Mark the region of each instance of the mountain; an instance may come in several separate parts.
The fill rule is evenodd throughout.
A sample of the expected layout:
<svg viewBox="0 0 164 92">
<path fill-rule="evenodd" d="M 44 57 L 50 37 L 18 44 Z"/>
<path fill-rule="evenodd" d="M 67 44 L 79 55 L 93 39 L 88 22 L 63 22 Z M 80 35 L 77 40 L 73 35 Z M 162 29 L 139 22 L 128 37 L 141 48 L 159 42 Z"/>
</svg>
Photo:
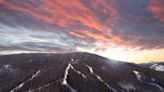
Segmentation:
<svg viewBox="0 0 164 92">
<path fill-rule="evenodd" d="M 164 72 L 164 62 L 149 62 L 151 63 L 147 63 L 139 64 L 143 67 L 150 68 L 156 70 L 156 71 L 160 71 Z"/>
<path fill-rule="evenodd" d="M 22 54 L 8 55 L 0 56 L 0 92 L 164 92 L 164 72 L 158 71 L 145 67 L 136 64 L 117 61 L 112 60 L 96 55 L 83 52 L 76 52 L 74 53 L 66 53 L 60 54 L 44 53 Z"/>
</svg>

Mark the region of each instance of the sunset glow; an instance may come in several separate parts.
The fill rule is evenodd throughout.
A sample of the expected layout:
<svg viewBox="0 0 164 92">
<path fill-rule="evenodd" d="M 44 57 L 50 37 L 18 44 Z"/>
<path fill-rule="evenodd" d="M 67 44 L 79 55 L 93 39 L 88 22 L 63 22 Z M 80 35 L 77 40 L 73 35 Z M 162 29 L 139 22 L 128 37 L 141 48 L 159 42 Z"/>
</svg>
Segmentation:
<svg viewBox="0 0 164 92">
<path fill-rule="evenodd" d="M 50 53 L 58 53 L 69 52 L 84 51 L 97 54 L 103 56 L 116 60 L 139 63 L 154 61 L 160 62 L 164 61 L 164 5 L 164 0 L 123 0 L 95 0 L 91 1 L 87 0 L 26 0 L 0 0 L 0 54 L 30 53 L 41 53 L 45 52 Z"/>
</svg>

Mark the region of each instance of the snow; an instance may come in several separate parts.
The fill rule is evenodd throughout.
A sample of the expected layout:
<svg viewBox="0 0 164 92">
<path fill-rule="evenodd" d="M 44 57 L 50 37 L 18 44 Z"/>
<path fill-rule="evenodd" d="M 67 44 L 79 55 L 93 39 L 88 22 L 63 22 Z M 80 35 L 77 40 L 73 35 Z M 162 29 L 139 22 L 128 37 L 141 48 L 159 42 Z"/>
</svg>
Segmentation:
<svg viewBox="0 0 164 92">
<path fill-rule="evenodd" d="M 62 85 L 68 85 L 67 80 L 68 72 L 71 67 L 71 64 L 69 63 L 65 70 L 64 77 L 63 78 Z"/>
<path fill-rule="evenodd" d="M 150 66 L 150 68 L 156 70 L 156 71 L 160 71 L 164 72 L 164 66 L 162 65 L 156 64 L 152 64 L 154 65 Z"/>
<path fill-rule="evenodd" d="M 139 79 L 139 81 L 147 84 L 153 86 L 157 87 L 160 91 L 161 89 L 161 92 L 164 92 L 164 90 L 160 85 L 156 83 L 143 81 L 141 78 L 142 77 L 139 72 L 134 70 L 135 71 L 133 71 L 137 78 L 138 81 Z"/>
<path fill-rule="evenodd" d="M 69 73 L 69 69 L 70 70 L 72 65 L 70 64 L 72 63 L 68 63 L 68 66 L 66 67 L 64 75 L 63 80 L 61 84 L 64 85 L 69 88 L 71 92 L 77 92 L 77 90 L 72 87 L 72 86 L 68 84 L 67 79 Z"/>
<path fill-rule="evenodd" d="M 37 70 L 32 76 L 23 82 L 21 83 L 10 91 L 10 92 L 14 92 L 17 91 L 17 90 L 22 88 L 25 84 L 26 83 L 32 80 L 38 76 L 41 71 L 39 70 Z"/>
<path fill-rule="evenodd" d="M 90 67 L 90 66 L 85 64 L 85 65 L 89 70 L 91 74 L 94 74 L 92 67 Z"/>
<path fill-rule="evenodd" d="M 119 92 L 117 90 L 113 88 L 100 77 L 99 75 L 95 74 L 91 66 L 90 66 L 86 64 L 84 64 L 89 70 L 92 75 L 94 76 L 107 87 L 114 92 Z"/>
<path fill-rule="evenodd" d="M 86 77 L 86 75 L 85 75 L 79 71 L 75 69 L 71 63 L 68 63 L 67 67 L 65 69 L 64 73 L 64 77 L 62 78 L 61 85 L 64 85 L 69 88 L 71 92 L 77 92 L 77 90 L 72 87 L 68 82 L 67 80 L 68 78 L 70 68 L 71 69 L 75 72 L 83 76 L 84 77 Z M 32 92 L 38 90 L 40 92 L 40 90 L 53 84 L 54 82 L 50 83 L 48 83 L 42 86 L 37 87 L 39 88 L 31 89 L 30 92 Z M 37 76 L 39 72 L 36 72 L 35 75 L 33 75 L 31 79 Z M 70 60 L 73 61 L 73 59 Z"/>
<path fill-rule="evenodd" d="M 0 73 L 7 71 L 10 72 L 14 72 L 14 70 L 11 65 L 7 64 L 3 65 L 0 69 Z"/>
<path fill-rule="evenodd" d="M 87 78 L 87 76 L 81 72 L 76 69 L 71 65 L 71 69 L 73 69 L 73 71 L 80 75 L 84 78 Z"/>
<path fill-rule="evenodd" d="M 72 67 L 74 66 L 70 63 L 69 62 L 65 70 L 63 79 L 62 80 L 61 84 L 67 86 L 71 91 L 72 92 L 77 92 L 77 90 L 72 87 L 68 82 L 67 79 L 69 74 L 69 70 L 71 69 L 75 72 L 80 75 L 84 78 L 88 77 L 87 76 L 81 72 L 76 69 L 74 68 L 76 67 Z M 94 76 L 107 87 L 111 90 L 113 90 L 113 92 L 118 92 L 113 88 L 100 77 L 99 75 L 95 74 L 91 66 L 90 66 L 86 64 L 85 65 L 89 70 L 90 73 Z M 73 61 L 72 59 L 71 61 Z"/>
<path fill-rule="evenodd" d="M 41 71 L 39 70 L 35 72 L 30 79 L 31 80 L 38 76 Z"/>
<path fill-rule="evenodd" d="M 40 87 L 34 89 L 30 89 L 30 92 L 36 92 L 36 91 L 39 92 L 40 92 L 40 90 L 53 84 L 54 82 L 50 83 L 48 83 L 42 86 L 38 86 Z M 38 90 L 39 91 L 37 91 L 37 90 Z"/>
<path fill-rule="evenodd" d="M 126 92 L 131 92 L 133 89 L 133 91 L 136 90 L 136 89 L 133 84 L 125 82 L 121 82 L 117 84 L 120 85 L 124 90 L 125 88 Z"/>
<path fill-rule="evenodd" d="M 140 82 L 141 80 L 141 76 L 138 71 L 134 71 L 136 70 L 133 71 L 136 76 L 136 77 Z"/>
</svg>

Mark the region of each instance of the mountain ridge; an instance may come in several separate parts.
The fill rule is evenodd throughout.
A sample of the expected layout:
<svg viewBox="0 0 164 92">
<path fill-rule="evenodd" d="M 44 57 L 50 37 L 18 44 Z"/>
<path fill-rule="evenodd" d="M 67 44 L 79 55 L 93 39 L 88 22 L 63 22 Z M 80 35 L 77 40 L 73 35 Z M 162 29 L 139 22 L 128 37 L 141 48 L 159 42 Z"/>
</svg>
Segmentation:
<svg viewBox="0 0 164 92">
<path fill-rule="evenodd" d="M 74 52 L 72 53 L 63 53 L 57 54 L 45 53 L 37 54 L 39 53 L 25 54 L 20 54 L 0 56 L 0 91 L 5 92 L 55 92 L 111 92 L 163 92 L 164 84 L 164 73 L 162 72 L 140 66 L 136 64 L 123 62 L 117 62 L 97 55 L 84 52 Z"/>
</svg>

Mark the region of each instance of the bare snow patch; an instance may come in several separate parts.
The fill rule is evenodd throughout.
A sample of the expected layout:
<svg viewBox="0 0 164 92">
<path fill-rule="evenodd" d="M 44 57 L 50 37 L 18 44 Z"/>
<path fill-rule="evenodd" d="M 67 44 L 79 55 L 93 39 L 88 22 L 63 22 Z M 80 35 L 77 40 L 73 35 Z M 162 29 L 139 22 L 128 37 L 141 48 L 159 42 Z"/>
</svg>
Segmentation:
<svg viewBox="0 0 164 92">
<path fill-rule="evenodd" d="M 156 71 L 160 71 L 164 72 L 164 66 L 162 65 L 156 64 L 152 64 L 154 65 L 150 66 L 150 68 L 156 70 Z"/>
<path fill-rule="evenodd" d="M 128 92 L 131 92 L 135 90 L 136 90 L 136 89 L 133 84 L 125 82 L 121 82 L 117 84 L 120 86 L 122 86 L 120 87 L 124 89 Z"/>
<path fill-rule="evenodd" d="M 5 72 L 14 72 L 15 68 L 14 70 L 11 65 L 7 64 L 3 65 L 0 69 L 0 73 Z"/>
</svg>

